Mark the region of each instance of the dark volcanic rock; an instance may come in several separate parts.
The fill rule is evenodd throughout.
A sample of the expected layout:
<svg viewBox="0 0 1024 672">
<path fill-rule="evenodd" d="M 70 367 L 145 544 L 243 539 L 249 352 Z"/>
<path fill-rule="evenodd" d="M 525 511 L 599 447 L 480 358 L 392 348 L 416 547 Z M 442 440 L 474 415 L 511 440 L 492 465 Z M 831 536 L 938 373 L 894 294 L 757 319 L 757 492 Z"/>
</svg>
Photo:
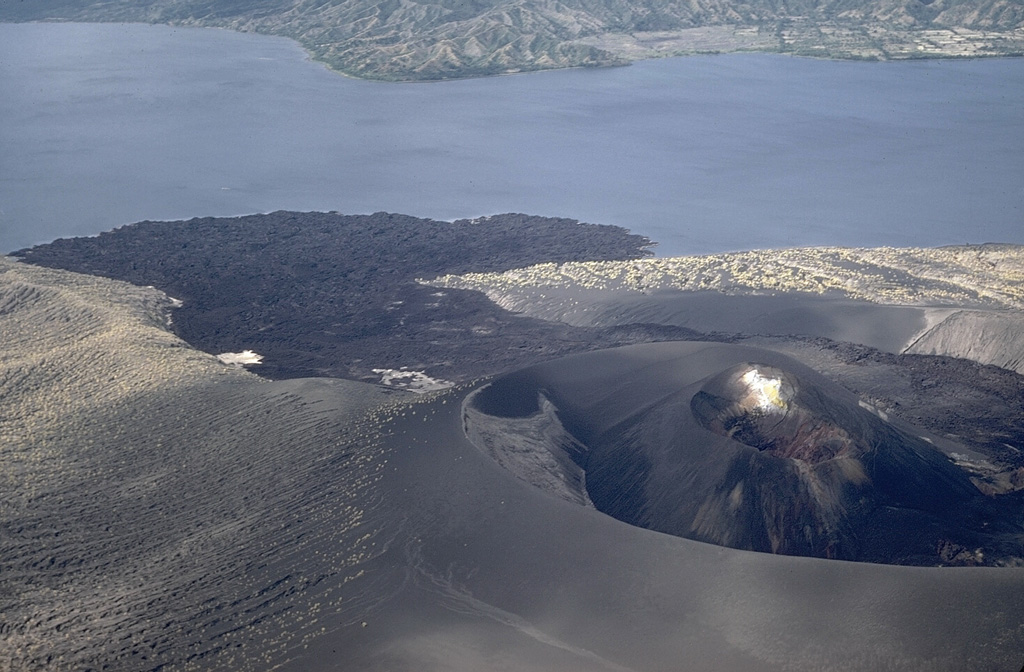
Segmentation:
<svg viewBox="0 0 1024 672">
<path fill-rule="evenodd" d="M 213 354 L 252 349 L 266 358 L 257 372 L 269 378 L 327 376 L 376 380 L 371 369 L 409 367 L 447 380 L 464 380 L 583 350 L 642 341 L 685 338 L 697 332 L 640 326 L 611 330 L 576 328 L 517 316 L 499 308 L 478 292 L 439 289 L 418 284 L 415 280 L 450 273 L 500 271 L 542 262 L 629 259 L 646 256 L 650 240 L 617 227 L 582 224 L 574 220 L 507 214 L 472 220 L 445 222 L 385 213 L 351 216 L 329 213 L 280 212 L 234 218 L 208 218 L 177 222 L 141 222 L 90 238 L 63 239 L 16 253 L 26 262 L 154 286 L 185 302 L 173 315 L 173 331 L 193 346 Z"/>
<path fill-rule="evenodd" d="M 503 377 L 476 395 L 467 406 L 467 423 L 488 423 L 488 414 L 514 430 L 509 418 L 536 418 L 545 404 L 553 405 L 558 420 L 582 448 L 567 454 L 564 439 L 547 449 L 559 458 L 569 455 L 584 474 L 586 493 L 596 508 L 625 522 L 679 536 L 747 550 L 894 564 L 999 564 L 1016 562 L 1022 552 L 1019 496 L 987 497 L 973 485 L 967 473 L 907 426 L 886 421 L 879 412 L 864 408 L 856 397 L 797 362 L 773 352 L 739 346 L 692 343 L 662 343 L 572 357 Z M 496 433 L 470 430 L 471 437 L 487 434 L 491 454 L 501 442 Z"/>
</svg>

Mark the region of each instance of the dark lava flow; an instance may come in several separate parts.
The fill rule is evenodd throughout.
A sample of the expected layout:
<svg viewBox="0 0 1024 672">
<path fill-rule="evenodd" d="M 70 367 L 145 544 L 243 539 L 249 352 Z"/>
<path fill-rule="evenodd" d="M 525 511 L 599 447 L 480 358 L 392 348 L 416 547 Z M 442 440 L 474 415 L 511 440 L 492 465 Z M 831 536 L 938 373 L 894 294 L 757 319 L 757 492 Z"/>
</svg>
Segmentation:
<svg viewBox="0 0 1024 672">
<path fill-rule="evenodd" d="M 175 222 L 140 222 L 87 238 L 62 239 L 15 253 L 28 263 L 117 279 L 144 286 L 151 285 L 184 302 L 173 314 L 172 330 L 192 346 L 212 354 L 250 349 L 265 357 L 258 374 L 273 379 L 326 376 L 377 382 L 381 378 L 373 370 L 405 367 L 426 372 L 432 377 L 459 382 L 521 367 L 542 359 L 603 347 L 670 338 L 683 339 L 696 332 L 672 327 L 599 329 L 578 328 L 526 318 L 501 310 L 479 291 L 441 290 L 416 282 L 449 273 L 502 271 L 542 262 L 637 259 L 649 255 L 650 240 L 619 227 L 583 224 L 574 220 L 515 214 L 446 222 L 388 213 L 361 214 L 277 212 L 232 218 L 206 218 Z"/>
</svg>

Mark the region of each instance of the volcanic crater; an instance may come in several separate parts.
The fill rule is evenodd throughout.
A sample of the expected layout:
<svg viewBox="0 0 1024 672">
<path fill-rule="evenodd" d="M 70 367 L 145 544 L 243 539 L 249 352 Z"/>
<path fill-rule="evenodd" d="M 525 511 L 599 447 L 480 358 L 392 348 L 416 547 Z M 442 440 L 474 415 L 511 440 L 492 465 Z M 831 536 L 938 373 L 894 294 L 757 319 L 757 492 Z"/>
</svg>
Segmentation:
<svg viewBox="0 0 1024 672">
<path fill-rule="evenodd" d="M 737 366 L 709 380 L 691 400 L 691 411 L 705 429 L 778 457 L 800 460 L 810 464 L 816 464 L 850 453 L 857 440 L 831 416 L 823 398 L 800 388 L 798 381 L 784 371 L 775 367 L 750 363 Z"/>
<path fill-rule="evenodd" d="M 796 361 L 768 350 L 718 343 L 678 342 L 639 345 L 570 357 L 501 377 L 466 400 L 464 414 L 465 431 L 473 443 L 523 480 L 570 501 L 589 506 L 627 523 L 677 536 L 753 551 L 891 564 L 928 565 L 949 564 L 949 545 L 968 550 L 955 564 L 1016 564 L 1021 554 L 1019 496 L 986 496 L 926 433 L 864 405 L 852 394 Z"/>
</svg>

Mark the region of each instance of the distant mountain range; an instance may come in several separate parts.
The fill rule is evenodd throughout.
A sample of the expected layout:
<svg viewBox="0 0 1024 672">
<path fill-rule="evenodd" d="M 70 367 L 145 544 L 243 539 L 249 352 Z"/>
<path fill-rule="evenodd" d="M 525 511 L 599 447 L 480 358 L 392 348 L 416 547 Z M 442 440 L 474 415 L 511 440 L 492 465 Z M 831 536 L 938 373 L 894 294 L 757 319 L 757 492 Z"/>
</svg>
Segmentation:
<svg viewBox="0 0 1024 672">
<path fill-rule="evenodd" d="M 876 59 L 1024 54 L 1024 2 L 1017 0 L 659 0 L 291 0 L 111 0 L 102 3 L 77 0 L 39 0 L 0 3 L 0 21 L 54 20 L 140 22 L 221 27 L 290 37 L 299 41 L 318 60 L 343 73 L 366 78 L 397 80 L 426 80 L 478 76 L 563 67 L 622 65 L 637 59 L 665 55 L 743 51 L 771 51 L 821 57 Z"/>
<path fill-rule="evenodd" d="M 519 478 L 566 500 L 594 508 L 631 525 L 728 547 L 780 554 L 906 565 L 1018 565 L 1020 561 L 1020 508 L 1024 491 L 988 497 L 972 484 L 968 473 L 909 425 L 892 424 L 889 417 L 796 361 L 769 350 L 722 343 L 670 342 L 611 349 L 544 363 L 496 379 L 466 401 L 465 428 L 471 441 Z"/>
</svg>

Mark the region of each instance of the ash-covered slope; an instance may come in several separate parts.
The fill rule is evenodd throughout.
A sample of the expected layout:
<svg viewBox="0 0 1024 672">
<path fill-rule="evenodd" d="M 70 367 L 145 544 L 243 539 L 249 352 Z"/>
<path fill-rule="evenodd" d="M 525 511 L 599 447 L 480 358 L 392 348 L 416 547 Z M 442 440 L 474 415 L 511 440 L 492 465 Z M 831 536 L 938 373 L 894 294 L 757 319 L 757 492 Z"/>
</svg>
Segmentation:
<svg viewBox="0 0 1024 672">
<path fill-rule="evenodd" d="M 955 312 L 935 326 L 929 329 L 904 350 L 909 353 L 930 355 L 934 354 L 947 355 L 995 365 L 1019 373 L 1024 373 L 1024 311 L 975 311 L 965 310 Z"/>
<path fill-rule="evenodd" d="M 467 407 L 468 435 L 526 479 L 537 482 L 530 472 L 545 471 L 565 487 L 552 489 L 570 501 L 586 495 L 598 510 L 640 527 L 732 547 L 775 553 L 897 564 L 1015 564 L 1021 560 L 1023 532 L 1019 496 L 986 497 L 972 484 L 967 473 L 908 426 L 898 426 L 861 406 L 856 397 L 795 361 L 771 351 L 729 345 L 661 343 L 577 356 L 503 377 L 478 393 Z M 536 440 L 524 451 L 521 424 L 547 419 L 549 440 Z M 523 452 L 554 456 L 544 458 L 523 459 Z"/>
<path fill-rule="evenodd" d="M 373 505 L 381 448 L 367 434 L 366 412 L 405 394 L 349 381 L 301 380 L 270 383 L 191 348 L 165 329 L 170 299 L 153 289 L 0 259 L 0 541 L 0 670 L 154 669 L 259 669 L 279 662 L 320 630 L 318 611 L 361 599 L 351 582 L 377 553 L 383 525 L 365 520 Z"/>
</svg>

